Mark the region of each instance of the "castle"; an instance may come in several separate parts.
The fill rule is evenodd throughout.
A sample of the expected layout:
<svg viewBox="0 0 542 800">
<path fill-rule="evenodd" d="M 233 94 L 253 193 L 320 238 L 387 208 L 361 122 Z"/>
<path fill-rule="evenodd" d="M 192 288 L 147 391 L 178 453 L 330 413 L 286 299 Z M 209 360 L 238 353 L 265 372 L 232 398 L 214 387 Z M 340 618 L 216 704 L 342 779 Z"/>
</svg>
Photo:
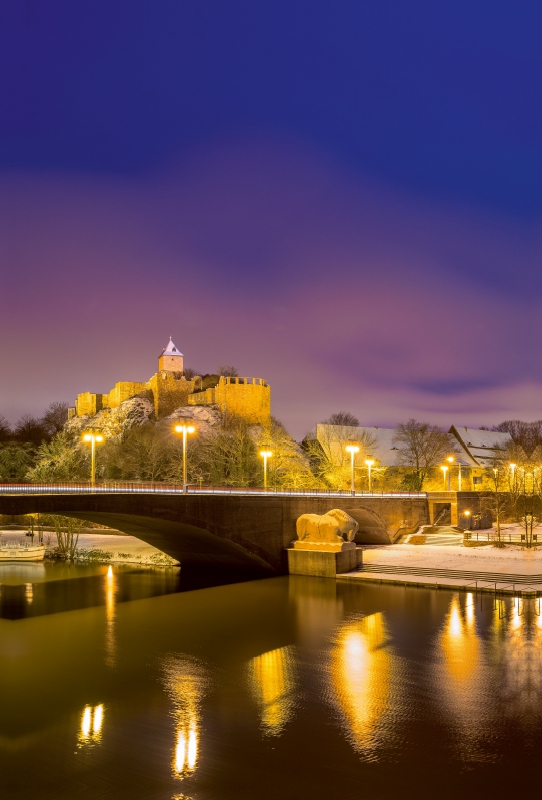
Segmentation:
<svg viewBox="0 0 542 800">
<path fill-rule="evenodd" d="M 270 420 L 270 386 L 262 378 L 228 377 L 213 375 L 186 377 L 184 371 L 184 357 L 171 340 L 158 358 L 158 370 L 146 383 L 126 381 L 117 382 L 107 394 L 85 392 L 77 395 L 74 407 L 69 410 L 69 417 L 93 416 L 101 410 L 115 408 L 124 401 L 137 396 L 147 398 L 153 403 L 156 420 L 165 417 L 181 406 L 216 406 L 223 412 L 233 413 L 242 417 L 252 424 L 268 424 Z"/>
</svg>

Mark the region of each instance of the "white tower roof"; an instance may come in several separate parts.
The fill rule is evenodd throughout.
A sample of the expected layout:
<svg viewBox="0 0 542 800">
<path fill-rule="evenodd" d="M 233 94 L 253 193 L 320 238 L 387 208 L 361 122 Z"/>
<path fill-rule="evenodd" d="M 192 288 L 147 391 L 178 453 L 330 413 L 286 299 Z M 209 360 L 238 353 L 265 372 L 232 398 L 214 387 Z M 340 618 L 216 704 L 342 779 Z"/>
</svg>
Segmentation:
<svg viewBox="0 0 542 800">
<path fill-rule="evenodd" d="M 183 355 L 178 349 L 172 341 L 171 336 L 167 347 L 163 350 L 161 355 L 167 355 L 178 356 L 183 357 Z"/>
</svg>

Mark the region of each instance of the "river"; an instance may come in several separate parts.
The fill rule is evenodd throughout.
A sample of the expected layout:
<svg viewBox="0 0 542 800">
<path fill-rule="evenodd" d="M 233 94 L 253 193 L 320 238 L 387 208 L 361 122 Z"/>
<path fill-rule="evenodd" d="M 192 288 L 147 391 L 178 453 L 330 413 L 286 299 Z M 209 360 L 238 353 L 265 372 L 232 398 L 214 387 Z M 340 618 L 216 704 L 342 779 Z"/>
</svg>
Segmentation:
<svg viewBox="0 0 542 800">
<path fill-rule="evenodd" d="M 494 603 L 492 597 L 477 598 L 469 594 L 293 576 L 197 589 L 198 579 L 174 569 L 140 569 L 128 567 L 51 565 L 0 566 L 0 777 L 2 798 L 109 798 L 199 800 L 305 800 L 414 797 L 429 798 L 509 797 L 525 790 L 536 771 L 541 713 L 541 665 L 542 619 L 537 601 Z"/>
</svg>

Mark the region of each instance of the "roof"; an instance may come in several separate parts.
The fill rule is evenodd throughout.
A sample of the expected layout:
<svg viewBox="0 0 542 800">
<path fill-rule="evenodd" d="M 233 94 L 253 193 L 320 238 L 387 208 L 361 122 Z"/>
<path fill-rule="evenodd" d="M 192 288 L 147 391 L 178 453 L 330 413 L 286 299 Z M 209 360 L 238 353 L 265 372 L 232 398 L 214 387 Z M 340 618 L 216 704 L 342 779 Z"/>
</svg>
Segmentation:
<svg viewBox="0 0 542 800">
<path fill-rule="evenodd" d="M 161 355 L 165 355 L 178 356 L 183 357 L 183 355 L 178 349 L 172 341 L 171 336 L 169 342 L 166 348 L 162 351 Z"/>
<path fill-rule="evenodd" d="M 508 433 L 476 429 L 472 429 L 465 426 L 451 426 L 450 431 L 457 439 L 462 448 L 474 460 L 477 465 L 484 467 L 491 466 L 496 458 L 500 456 L 500 451 L 505 449 L 511 438 Z"/>
<path fill-rule="evenodd" d="M 307 434 L 306 439 L 317 439 L 329 443 L 331 451 L 336 451 L 337 461 L 343 456 L 338 454 L 345 440 L 359 440 L 367 437 L 373 440 L 374 444 L 367 448 L 367 455 L 371 455 L 383 466 L 397 466 L 397 449 L 392 442 L 396 430 L 392 428 L 354 426 L 336 426 L 319 423 Z M 499 454 L 499 450 L 505 447 L 510 438 L 507 433 L 457 427 L 452 425 L 449 431 L 457 439 L 460 446 L 460 454 L 456 456 L 455 463 L 465 467 L 482 467 L 491 466 Z"/>
</svg>

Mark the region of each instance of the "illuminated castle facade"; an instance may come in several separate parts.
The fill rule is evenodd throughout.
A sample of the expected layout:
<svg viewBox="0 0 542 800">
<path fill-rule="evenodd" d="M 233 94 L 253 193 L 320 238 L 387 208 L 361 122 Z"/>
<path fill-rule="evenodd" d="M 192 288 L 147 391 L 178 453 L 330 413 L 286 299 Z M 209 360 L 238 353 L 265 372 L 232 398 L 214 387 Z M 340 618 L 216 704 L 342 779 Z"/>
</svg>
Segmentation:
<svg viewBox="0 0 542 800">
<path fill-rule="evenodd" d="M 228 377 L 214 375 L 196 376 L 186 379 L 184 372 L 184 357 L 171 340 L 159 356 L 158 363 L 158 370 L 146 383 L 125 381 L 117 382 L 109 392 L 104 394 L 85 392 L 77 396 L 74 408 L 70 409 L 70 416 L 92 416 L 104 409 L 114 408 L 124 401 L 137 396 L 148 398 L 153 403 L 156 420 L 168 415 L 178 408 L 191 405 L 216 406 L 223 412 L 234 413 L 255 424 L 267 424 L 270 420 L 270 388 L 266 381 L 260 378 Z"/>
</svg>

